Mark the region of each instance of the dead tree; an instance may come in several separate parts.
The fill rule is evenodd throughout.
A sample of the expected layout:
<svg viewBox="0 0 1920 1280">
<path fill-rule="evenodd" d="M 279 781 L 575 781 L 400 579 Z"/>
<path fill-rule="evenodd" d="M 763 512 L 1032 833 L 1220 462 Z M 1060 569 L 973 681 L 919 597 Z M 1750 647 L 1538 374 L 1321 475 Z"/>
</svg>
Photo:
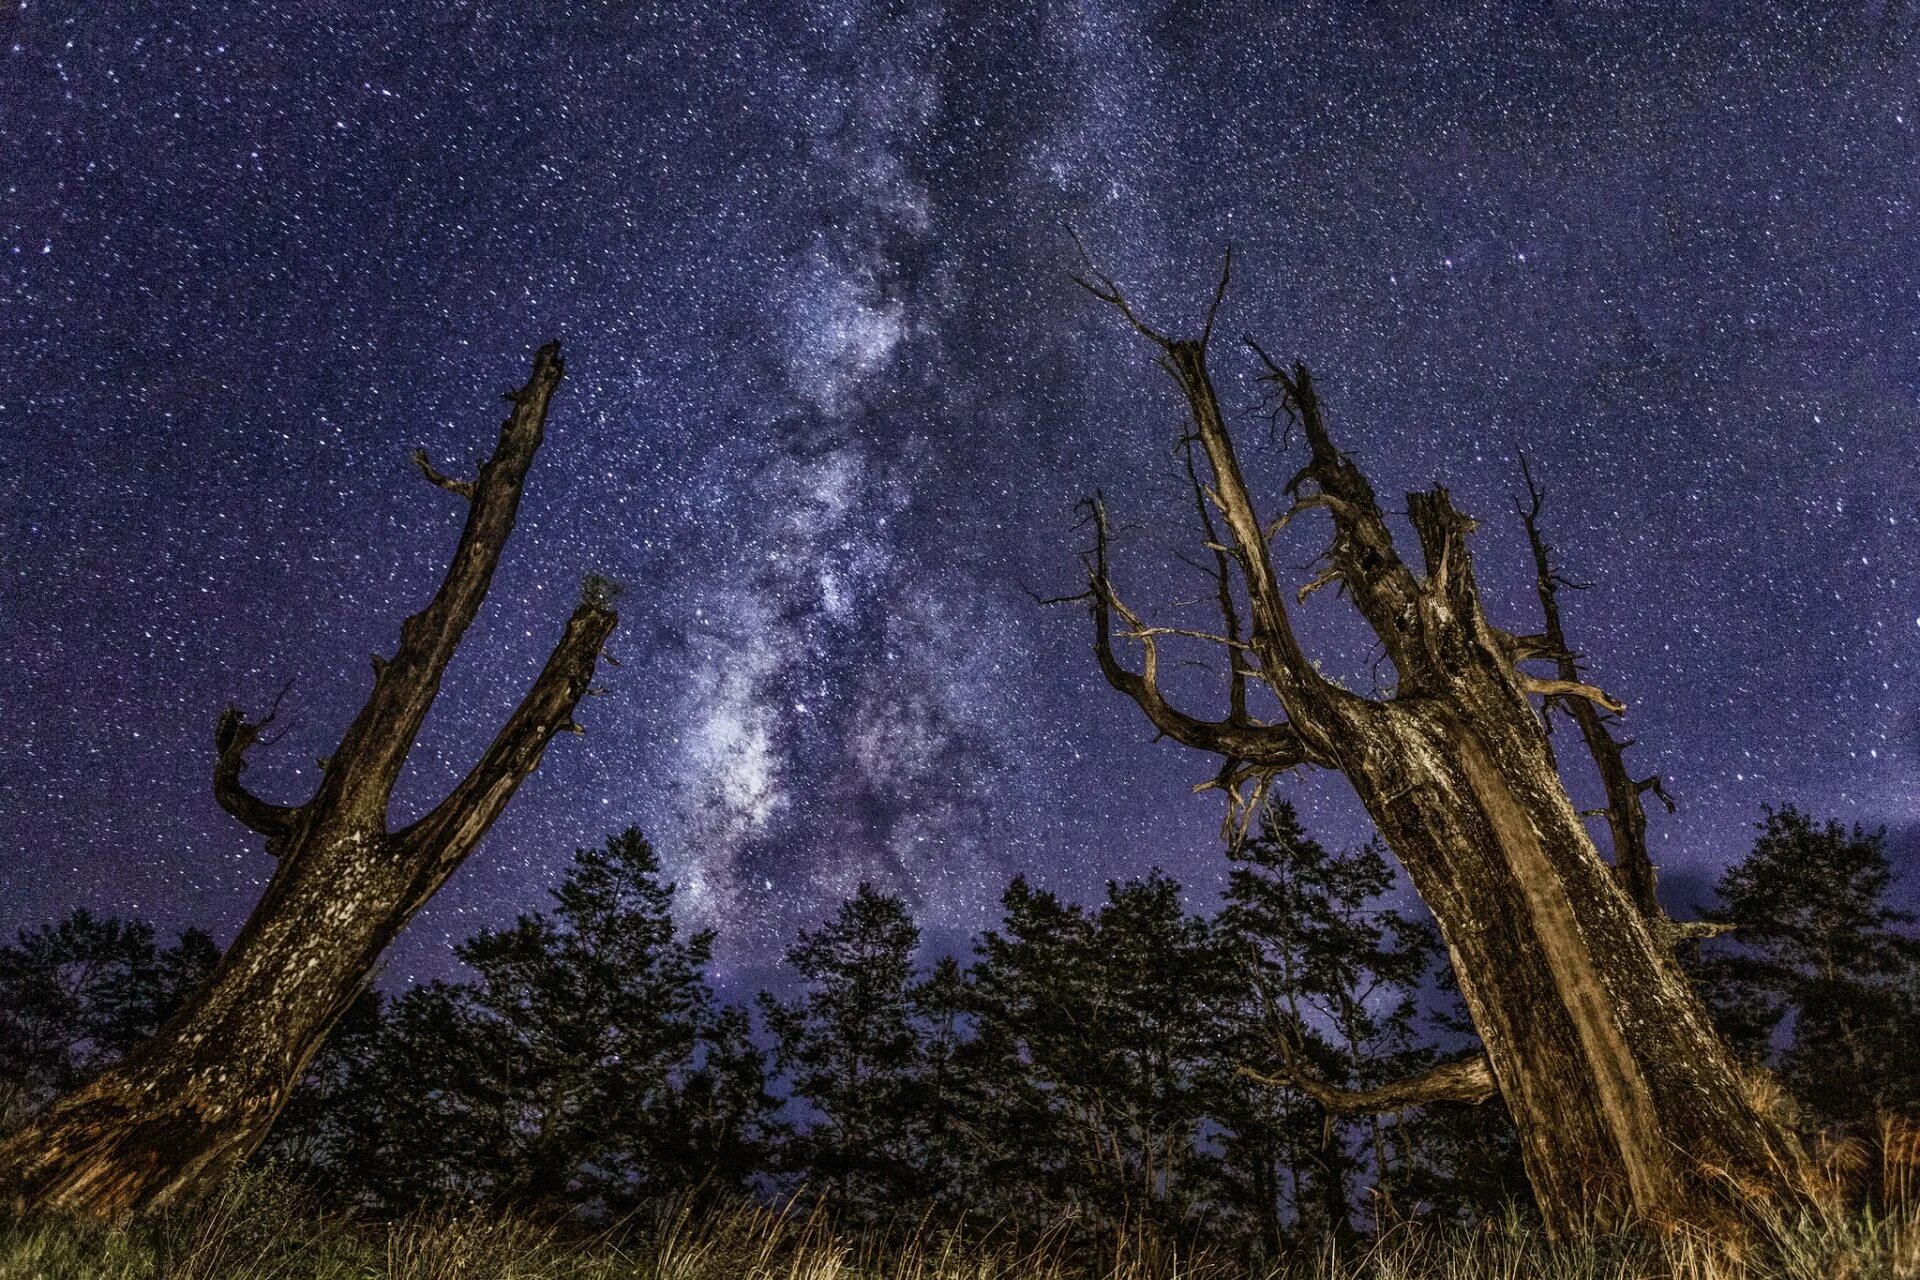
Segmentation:
<svg viewBox="0 0 1920 1280">
<path fill-rule="evenodd" d="M 1209 340 L 1230 273 L 1229 261 L 1198 339 L 1173 338 L 1149 326 L 1114 281 L 1089 267 L 1078 283 L 1115 310 L 1152 346 L 1184 397 L 1190 443 L 1205 459 L 1203 518 L 1208 542 L 1233 570 L 1238 601 L 1222 582 L 1223 628 L 1215 634 L 1149 624 L 1115 589 L 1107 515 L 1098 498 L 1089 504 L 1096 544 L 1087 561 L 1096 658 L 1108 682 L 1135 702 L 1159 734 L 1223 760 L 1214 781 L 1242 822 L 1275 775 L 1307 766 L 1345 774 L 1438 923 L 1491 1070 L 1469 1060 L 1364 1096 L 1321 1099 L 1341 1110 L 1391 1108 L 1446 1098 L 1480 1100 L 1496 1085 L 1513 1117 L 1537 1201 L 1552 1230 L 1729 1220 L 1744 1201 L 1801 1195 L 1803 1158 L 1792 1136 L 1759 1109 L 1673 958 L 1669 935 L 1635 899 L 1650 903 L 1650 877 L 1615 876 L 1597 852 L 1553 762 L 1536 698 L 1620 713 L 1624 708 L 1566 664 L 1564 636 L 1506 632 L 1484 615 L 1467 540 L 1475 526 L 1440 487 L 1408 494 L 1406 513 L 1419 547 L 1418 568 L 1404 560 L 1367 478 L 1333 442 L 1309 368 L 1275 362 L 1248 338 L 1275 406 L 1303 430 L 1311 457 L 1286 487 L 1285 510 L 1262 510 L 1249 490 L 1208 369 Z M 1383 648 L 1394 677 L 1390 693 L 1363 696 L 1324 676 L 1296 637 L 1291 610 L 1329 585 L 1351 601 Z M 1162 642 L 1177 635 L 1226 646 L 1231 660 L 1230 711 L 1217 720 L 1175 707 L 1159 684 Z M 1271 543 L 1306 512 L 1324 513 L 1333 532 L 1318 575 L 1294 592 L 1280 582 Z M 1278 704 L 1266 719 L 1250 710 L 1244 684 L 1264 685 Z M 1120 660 L 1117 639 L 1139 645 L 1138 669 Z M 1559 663 L 1550 675 L 1526 669 L 1536 659 Z"/>
<path fill-rule="evenodd" d="M 606 588 L 592 579 L 539 676 L 468 774 L 425 816 L 396 830 L 388 828 L 389 797 L 460 640 L 482 604 L 516 515 L 563 368 L 556 342 L 539 350 L 527 385 L 506 395 L 512 407 L 492 454 L 471 482 L 440 475 L 421 453 L 415 459 L 429 479 L 468 502 L 465 524 L 443 581 L 427 606 L 404 621 L 393 657 L 373 656 L 373 689 L 329 759 L 313 797 L 298 806 L 272 803 L 247 790 L 241 775 L 263 728 L 230 706 L 218 721 L 213 791 L 220 806 L 263 839 L 277 866 L 262 897 L 205 988 L 148 1041 L 0 1146 L 0 1203 L 109 1219 L 197 1197 L 257 1148 L 308 1062 L 342 1012 L 368 983 L 383 949 L 468 856 L 560 730 L 580 731 L 571 718 L 616 620 Z"/>
</svg>

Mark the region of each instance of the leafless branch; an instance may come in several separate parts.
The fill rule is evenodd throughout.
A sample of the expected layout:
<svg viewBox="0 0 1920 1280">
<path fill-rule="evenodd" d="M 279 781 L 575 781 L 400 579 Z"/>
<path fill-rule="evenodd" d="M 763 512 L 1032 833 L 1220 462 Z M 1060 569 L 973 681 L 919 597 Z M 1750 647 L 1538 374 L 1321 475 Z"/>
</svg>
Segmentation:
<svg viewBox="0 0 1920 1280">
<path fill-rule="evenodd" d="M 276 805 L 259 799 L 244 786 L 240 778 L 247 766 L 246 753 L 262 740 L 262 732 L 275 720 L 280 703 L 291 686 L 290 680 L 274 699 L 266 715 L 259 722 L 249 722 L 235 705 L 230 704 L 223 712 L 216 726 L 215 740 L 217 755 L 213 781 L 215 798 L 222 808 L 251 830 L 267 837 L 268 851 L 277 855 L 283 842 L 302 817 L 302 807 Z"/>
<path fill-rule="evenodd" d="M 1323 569 L 1297 591 L 1295 596 L 1296 604 L 1303 605 L 1312 594 L 1325 587 L 1340 582 L 1342 578 L 1341 569 L 1336 565 L 1329 565 Z"/>
<path fill-rule="evenodd" d="M 1221 645 L 1242 653 L 1252 652 L 1252 647 L 1246 643 L 1229 637 L 1193 629 L 1152 624 L 1129 628 L 1116 633 L 1130 639 L 1143 640 L 1159 636 L 1172 636 L 1192 639 Z M 1122 608 L 1116 601 L 1116 609 Z"/>
<path fill-rule="evenodd" d="M 1637 780 L 1634 784 L 1636 792 L 1644 793 L 1650 791 L 1660 800 L 1668 813 L 1673 814 L 1677 809 L 1676 803 L 1666 789 L 1662 778 L 1658 774 Z"/>
<path fill-rule="evenodd" d="M 1266 540 L 1270 542 L 1298 516 L 1309 510 L 1334 507 L 1337 501 L 1329 495 L 1317 493 L 1298 497 L 1287 511 L 1267 526 L 1263 532 Z"/>
<path fill-rule="evenodd" d="M 1482 1052 L 1467 1057 L 1440 1063 L 1427 1070 L 1374 1088 L 1352 1090 L 1332 1086 L 1314 1077 L 1295 1060 L 1290 1060 L 1284 1075 L 1270 1076 L 1242 1064 L 1235 1073 L 1265 1087 L 1299 1089 L 1331 1113 L 1343 1115 L 1383 1114 L 1437 1102 L 1483 1103 L 1499 1091 L 1487 1056 Z"/>
<path fill-rule="evenodd" d="M 492 456 L 480 467 L 460 539 L 439 588 L 427 605 L 402 623 L 398 648 L 378 674 L 373 690 L 333 754 L 326 787 L 340 790 L 336 797 L 382 809 L 436 695 L 447 664 L 484 599 L 502 551 L 514 527 L 528 469 L 542 441 L 549 404 L 565 372 L 556 341 L 539 349 L 527 384 L 504 394 L 512 409 L 502 426 Z"/>
<path fill-rule="evenodd" d="M 1114 278 L 1099 270 L 1086 246 L 1075 228 L 1068 224 L 1066 228 L 1077 250 L 1085 274 L 1070 275 L 1071 280 L 1095 298 L 1117 310 L 1137 332 L 1163 349 L 1171 350 L 1173 340 L 1150 327 L 1137 313 Z"/>
<path fill-rule="evenodd" d="M 503 810 L 518 786 L 534 770 L 551 738 L 558 732 L 584 733 L 571 717 L 576 704 L 589 689 L 598 651 L 618 620 L 614 612 L 598 600 L 586 600 L 575 610 L 539 676 L 471 771 L 435 809 L 396 836 L 404 847 L 437 849 L 446 865 L 458 865 Z"/>
<path fill-rule="evenodd" d="M 426 449 L 422 447 L 416 449 L 411 456 L 413 462 L 429 482 L 470 502 L 475 496 L 475 483 L 444 474 L 435 468 Z"/>
<path fill-rule="evenodd" d="M 1625 705 L 1591 684 L 1576 680 L 1536 677 L 1521 671 L 1518 675 L 1521 686 L 1526 692 L 1553 698 L 1579 698 L 1598 705 L 1616 714 L 1626 711 Z"/>
<path fill-rule="evenodd" d="M 1321 761 L 1293 725 L 1203 721 L 1178 710 L 1166 701 L 1158 685 L 1158 630 L 1150 627 L 1119 597 L 1112 584 L 1109 559 L 1111 534 L 1104 501 L 1097 495 L 1083 503 L 1090 514 L 1097 538 L 1088 566 L 1090 605 L 1095 624 L 1095 653 L 1102 671 L 1110 685 L 1131 697 L 1161 734 L 1187 745 L 1253 764 L 1282 769 Z M 1116 613 L 1142 648 L 1142 669 L 1136 673 L 1122 664 L 1115 653 L 1113 643 Z"/>
<path fill-rule="evenodd" d="M 1194 457 L 1195 436 L 1190 432 L 1182 435 L 1180 443 L 1183 462 L 1206 547 L 1213 556 L 1214 564 L 1209 573 L 1215 585 L 1216 599 L 1228 640 L 1234 643 L 1229 646 L 1229 723 L 1247 722 L 1247 685 L 1251 670 L 1237 647 L 1243 633 L 1238 606 L 1234 596 L 1230 569 L 1233 552 L 1221 542 L 1213 517 L 1213 510 L 1220 507 L 1219 496 L 1202 483 Z M 1226 276 L 1223 269 L 1223 289 Z M 1227 262 L 1230 270 L 1230 251 Z"/>
<path fill-rule="evenodd" d="M 1685 922 L 1668 921 L 1671 939 L 1675 942 L 1697 941 L 1725 935 L 1736 931 L 1738 926 L 1732 922 L 1697 920 Z"/>
<path fill-rule="evenodd" d="M 1657 898 L 1657 874 L 1646 840 L 1647 819 L 1641 796 L 1652 790 L 1672 813 L 1674 806 L 1659 777 L 1635 780 L 1626 767 L 1623 753 L 1631 743 L 1616 740 L 1599 708 L 1618 710 L 1611 700 L 1595 699 L 1583 693 L 1573 697 L 1550 697 L 1541 712 L 1548 724 L 1555 705 L 1561 706 L 1575 723 L 1602 782 L 1612 846 L 1613 868 L 1624 890 L 1649 922 L 1663 929 L 1668 922 Z M 1528 537 L 1536 569 L 1536 589 L 1544 617 L 1543 644 L 1531 654 L 1516 650 L 1516 661 L 1525 656 L 1552 657 L 1560 681 L 1586 689 L 1578 658 L 1567 641 L 1558 593 L 1560 589 L 1578 587 L 1557 572 L 1541 520 L 1546 495 L 1536 480 L 1525 451 L 1518 453 L 1526 497 L 1515 497 L 1514 504 Z"/>
<path fill-rule="evenodd" d="M 1221 273 L 1205 318 L 1200 344 L 1204 348 L 1209 344 L 1217 315 L 1230 283 L 1231 277 L 1233 252 L 1230 244 L 1224 253 Z"/>
</svg>

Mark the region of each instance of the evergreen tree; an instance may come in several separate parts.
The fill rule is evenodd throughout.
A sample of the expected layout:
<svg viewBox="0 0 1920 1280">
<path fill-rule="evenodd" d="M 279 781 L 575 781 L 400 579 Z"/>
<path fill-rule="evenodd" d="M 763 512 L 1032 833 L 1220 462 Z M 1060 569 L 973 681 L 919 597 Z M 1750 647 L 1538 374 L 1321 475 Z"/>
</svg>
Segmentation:
<svg viewBox="0 0 1920 1280">
<path fill-rule="evenodd" d="M 1396 1193 L 1407 1207 L 1434 1218 L 1462 1224 L 1504 1218 L 1514 1211 L 1537 1217 L 1514 1125 L 1502 1099 L 1497 1095 L 1476 1103 L 1437 1100 L 1398 1121 L 1407 1138 L 1401 1145 L 1402 1165 L 1395 1173 Z M 1478 1041 L 1450 963 L 1437 962 L 1435 989 L 1427 995 L 1427 1016 L 1440 1053 L 1455 1057 Z M 1436 925 L 1423 921 L 1429 950 L 1437 956 L 1445 952 Z"/>
<path fill-rule="evenodd" d="M 803 933 L 785 958 L 807 985 L 798 999 L 786 1003 L 765 992 L 760 998 L 765 1020 L 776 1041 L 775 1061 L 790 1079 L 792 1094 L 811 1109 L 814 1121 L 792 1142 L 787 1168 L 802 1176 L 809 1190 L 858 1220 L 877 1221 L 924 1200 L 931 1191 L 919 1150 L 924 1118 L 916 1114 L 922 1063 L 915 1023 L 915 954 L 920 934 L 901 900 L 864 881 L 822 929 Z"/>
<path fill-rule="evenodd" d="M 766 1054 L 752 1039 L 752 1016 L 746 1008 L 730 1005 L 718 1009 L 703 1027 L 696 1064 L 680 1075 L 659 1123 L 653 1125 L 650 1147 L 662 1187 L 680 1186 L 679 1194 L 696 1203 L 708 1203 L 716 1195 L 745 1193 L 765 1174 L 790 1132 L 775 1116 L 783 1101 L 772 1093 Z"/>
<path fill-rule="evenodd" d="M 1791 806 L 1766 812 L 1750 854 L 1722 875 L 1715 888 L 1724 905 L 1708 917 L 1736 926 L 1731 936 L 1712 942 L 1693 965 L 1717 1021 L 1735 1047 L 1752 1060 L 1777 1062 L 1781 1076 L 1814 1124 L 1843 1125 L 1865 1121 L 1877 1111 L 1920 1104 L 1920 1070 L 1912 1047 L 1920 1030 L 1914 983 L 1920 971 L 1920 942 L 1911 931 L 1916 918 L 1887 904 L 1891 878 L 1883 831 L 1848 830 L 1832 820 L 1823 825 Z"/>
<path fill-rule="evenodd" d="M 351 1004 L 315 1055 L 255 1159 L 269 1161 L 327 1199 L 349 1204 L 369 1198 L 370 1171 L 358 1164 L 374 1147 L 362 1137 L 376 1133 L 383 1122 L 381 1103 L 393 1090 L 368 1090 L 369 1069 L 386 1029 L 387 1003 L 378 991 L 366 990 Z"/>
<path fill-rule="evenodd" d="M 1304 1071 L 1335 1087 L 1362 1089 L 1410 1072 L 1433 1056 L 1416 1036 L 1419 996 L 1436 954 L 1431 930 L 1381 903 L 1395 879 L 1379 842 L 1336 853 L 1308 835 L 1290 803 L 1268 805 L 1257 832 L 1228 851 L 1232 862 L 1225 904 L 1216 922 L 1224 948 L 1240 968 L 1239 996 L 1218 1067 L 1230 1073 L 1239 1062 L 1277 1079 Z M 1219 1171 L 1231 1198 L 1270 1251 L 1280 1248 L 1285 1216 L 1312 1233 L 1350 1231 L 1353 1196 L 1363 1189 L 1376 1219 L 1394 1210 L 1394 1169 L 1405 1162 L 1408 1130 L 1379 1117 L 1335 1118 L 1296 1090 L 1261 1090 L 1229 1075 L 1216 1081 L 1217 1107 L 1225 1127 Z"/>
<path fill-rule="evenodd" d="M 171 947 L 158 948 L 153 928 L 144 922 L 99 917 L 78 909 L 52 925 L 20 930 L 14 943 L 0 948 L 0 1131 L 7 1130 L 119 1058 L 146 1037 L 211 973 L 220 956 L 209 934 L 197 929 L 187 929 Z"/>
<path fill-rule="evenodd" d="M 1086 975 L 1091 926 L 1084 912 L 1016 876 L 1002 896 L 1003 918 L 1000 930 L 985 932 L 976 944 L 976 959 L 969 973 L 975 1036 L 965 1049 L 968 1077 L 981 1102 L 981 1122 L 975 1133 L 976 1156 L 983 1171 L 965 1208 L 985 1220 L 1004 1220 L 1025 1234 L 1038 1235 L 1068 1216 L 1071 1205 L 1084 1196 L 1085 1166 L 1075 1146 L 1095 1147 L 1096 1141 L 1083 1141 L 1061 1079 L 1076 1076 L 1085 1039 L 1097 1033 L 1087 1015 L 1089 981 Z"/>
<path fill-rule="evenodd" d="M 314 1143 L 341 1166 L 342 1181 L 390 1208 L 459 1196 L 549 1214 L 581 1208 L 605 1213 L 694 1188 L 741 1187 L 755 1163 L 770 1109 L 760 1057 L 747 1039 L 741 1013 L 717 1009 L 703 976 L 713 936 L 705 931 L 682 939 L 671 915 L 672 885 L 660 883 L 658 857 L 637 830 L 627 830 L 598 849 L 579 849 L 549 912 L 524 915 L 509 929 L 478 933 L 455 950 L 476 973 L 473 981 L 416 986 L 393 1001 L 360 1059 L 348 1066 L 329 1132 Z"/>
<path fill-rule="evenodd" d="M 1016 878 L 1004 897 L 1003 928 L 983 935 L 973 973 L 978 1039 L 972 1052 L 996 1122 L 986 1149 L 990 1179 L 1004 1199 L 992 1209 L 1037 1232 L 1071 1220 L 1089 1245 L 1113 1258 L 1188 1240 L 1204 1207 L 1195 1171 L 1196 1146 L 1206 1115 L 1200 1084 L 1214 1036 L 1213 1005 L 1221 984 L 1221 956 L 1205 920 L 1184 912 L 1178 883 L 1158 871 L 1143 879 L 1109 885 L 1106 902 L 1094 913 L 1070 906 Z"/>
<path fill-rule="evenodd" d="M 972 1026 L 976 997 L 970 976 L 953 957 L 941 957 L 924 980 L 911 989 L 910 997 L 918 1046 L 917 1065 L 910 1096 L 921 1133 L 918 1161 L 923 1185 L 932 1202 L 962 1216 L 974 1207 L 984 1174 L 978 1138 L 983 1126 L 983 1099 L 974 1075 Z"/>
<path fill-rule="evenodd" d="M 320 1053 L 288 1104 L 288 1115 L 273 1135 L 268 1154 L 287 1159 L 321 1189 L 347 1205 L 403 1214 L 423 1205 L 490 1200 L 497 1192 L 486 1167 L 498 1165 L 495 1124 L 505 1102 L 490 1078 L 501 1046 L 487 1044 L 486 1028 L 463 1017 L 463 992 L 452 984 L 438 981 L 411 987 L 391 1000 L 371 1006 L 371 1024 L 343 1028 Z M 354 1006 L 366 1016 L 369 1005 Z"/>
</svg>

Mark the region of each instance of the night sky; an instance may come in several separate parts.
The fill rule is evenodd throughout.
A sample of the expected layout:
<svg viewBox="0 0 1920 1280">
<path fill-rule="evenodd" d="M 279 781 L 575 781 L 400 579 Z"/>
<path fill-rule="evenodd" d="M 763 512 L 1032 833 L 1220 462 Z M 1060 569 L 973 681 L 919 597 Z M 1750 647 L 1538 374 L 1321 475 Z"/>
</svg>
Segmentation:
<svg viewBox="0 0 1920 1280">
<path fill-rule="evenodd" d="M 391 976 L 446 972 L 449 941 L 539 903 L 572 849 L 635 822 L 654 835 L 692 918 L 720 925 L 729 972 L 748 977 L 864 877 L 904 894 L 941 945 L 985 925 L 1015 870 L 1077 898 L 1160 864 L 1208 904 L 1221 875 L 1217 800 L 1188 793 L 1215 763 L 1161 742 L 1094 668 L 1084 612 L 1029 599 L 1078 589 L 1074 499 L 1103 486 L 1122 531 L 1121 587 L 1163 619 L 1201 626 L 1204 584 L 1171 554 L 1191 536 L 1173 391 L 1137 338 L 1070 283 L 1070 222 L 1162 328 L 1194 330 L 1226 244 L 1237 256 L 1213 366 L 1229 404 L 1256 399 L 1239 333 L 1313 363 L 1337 433 L 1388 497 L 1441 480 L 1480 521 L 1479 570 L 1495 620 L 1525 632 L 1538 620 L 1513 494 L 1523 447 L 1550 489 L 1547 519 L 1567 573 L 1593 585 L 1566 603 L 1596 680 L 1627 701 L 1636 768 L 1665 772 L 1682 811 L 1653 819 L 1674 906 L 1699 899 L 1769 802 L 1892 828 L 1904 852 L 1920 827 L 1916 421 L 1920 421 L 1920 58 L 1873 5 L 1672 3 L 954 4 L 65 3 L 11 0 L 0 18 L 0 710 L 0 931 L 83 906 L 232 934 L 271 870 L 265 852 L 211 798 L 212 724 L 229 697 L 257 713 L 289 679 L 281 738 L 248 775 L 270 800 L 303 800 L 399 626 L 437 582 L 464 511 L 407 465 L 417 444 L 447 467 L 483 453 L 539 342 L 560 336 L 569 362 L 515 537 L 404 780 L 396 820 L 418 813 L 463 771 L 531 679 L 590 570 L 625 584 L 615 669 L 465 869 L 394 949 Z M 1302 629 L 1329 668 L 1366 682 L 1371 658 L 1330 590 L 1304 608 Z M 1368 832 L 1343 781 L 1324 774 L 1286 787 L 1339 842 Z M 1272 507 L 1302 455 L 1249 416 L 1241 436 Z M 1326 526 L 1299 520 L 1277 558 L 1302 583 Z M 1222 705 L 1219 674 L 1186 667 L 1173 684 L 1197 711 Z"/>
</svg>

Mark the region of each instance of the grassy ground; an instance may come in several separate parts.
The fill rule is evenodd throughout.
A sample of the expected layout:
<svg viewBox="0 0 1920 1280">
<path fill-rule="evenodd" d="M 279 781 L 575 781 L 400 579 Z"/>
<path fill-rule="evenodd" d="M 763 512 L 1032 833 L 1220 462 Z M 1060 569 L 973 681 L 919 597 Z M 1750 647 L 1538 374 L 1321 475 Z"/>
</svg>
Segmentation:
<svg viewBox="0 0 1920 1280">
<path fill-rule="evenodd" d="M 1257 1277 L 1209 1257 L 1110 1261 L 1091 1268 L 1044 1246 L 1030 1251 L 964 1247 L 925 1236 L 889 1246 L 840 1235 L 827 1222 L 752 1208 L 667 1222 L 621 1239 L 565 1240 L 516 1220 L 483 1213 L 429 1215 L 395 1224 L 356 1224 L 313 1214 L 298 1193 L 264 1175 L 239 1180 L 214 1202 L 197 1211 L 118 1231 L 50 1220 L 0 1227 L 0 1280 L 340 1280 L 391 1277 L 395 1280 L 1088 1280 L 1360 1280 L 1867 1280 L 1920 1278 L 1920 1223 L 1912 1216 L 1831 1215 L 1773 1224 L 1767 1241 L 1745 1259 L 1730 1259 L 1683 1235 L 1659 1245 L 1600 1240 L 1555 1250 L 1518 1223 L 1491 1223 L 1479 1230 L 1447 1233 L 1406 1229 L 1337 1256 L 1301 1258 L 1284 1270 Z"/>
</svg>

